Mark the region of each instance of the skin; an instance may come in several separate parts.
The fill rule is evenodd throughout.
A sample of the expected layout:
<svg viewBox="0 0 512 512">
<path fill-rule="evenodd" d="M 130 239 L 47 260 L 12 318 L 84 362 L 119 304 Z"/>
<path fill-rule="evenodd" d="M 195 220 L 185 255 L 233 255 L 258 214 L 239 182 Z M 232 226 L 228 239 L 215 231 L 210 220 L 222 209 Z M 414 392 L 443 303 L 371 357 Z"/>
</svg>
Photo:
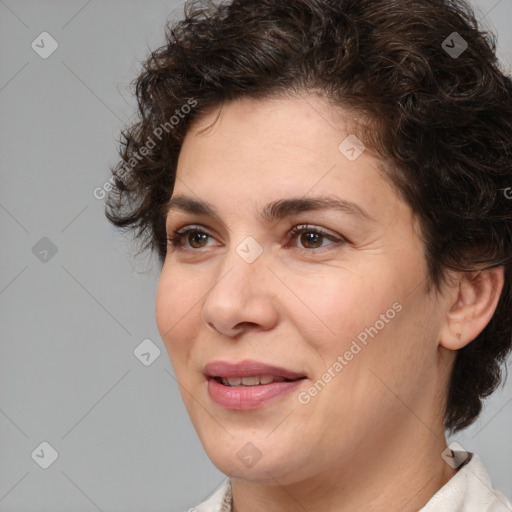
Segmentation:
<svg viewBox="0 0 512 512">
<path fill-rule="evenodd" d="M 350 132 L 347 113 L 331 107 L 321 96 L 308 95 L 260 100 L 242 99 L 211 110 L 189 127 L 180 155 L 173 197 L 183 195 L 209 202 L 218 210 L 219 218 L 173 210 L 167 216 L 168 235 L 185 226 L 196 225 L 210 237 L 185 236 L 182 248 L 169 245 L 159 284 L 156 303 L 157 324 L 174 369 L 188 413 L 207 454 L 220 471 L 231 477 L 235 512 L 307 510 L 313 512 L 419 510 L 456 472 L 440 457 L 446 446 L 442 412 L 455 351 L 476 337 L 492 316 L 503 284 L 503 269 L 481 272 L 474 276 L 453 274 L 440 293 L 426 288 L 427 267 L 417 219 L 384 175 L 378 159 L 367 150 L 351 162 L 337 148 Z M 248 412 L 223 409 L 210 399 L 203 365 L 214 360 L 237 361 L 253 359 L 306 374 L 298 390 Z M 331 195 L 356 203 L 373 219 L 334 210 L 301 212 L 269 223 L 261 221 L 255 212 L 271 201 L 292 197 L 312 197 Z M 331 367 L 364 329 L 374 325 L 397 302 L 403 307 L 355 356 L 337 373 Z M 255 238 L 263 253 L 249 264 L 235 250 L 247 236 Z M 334 378 L 306 404 L 298 402 L 298 393 L 306 391 L 330 369 Z M 236 453 L 250 441 L 262 456 L 252 467 L 245 467 Z M 310 225 L 314 234 L 288 236 L 294 225 Z M 319 228 L 345 241 L 338 242 L 314 235 Z"/>
</svg>

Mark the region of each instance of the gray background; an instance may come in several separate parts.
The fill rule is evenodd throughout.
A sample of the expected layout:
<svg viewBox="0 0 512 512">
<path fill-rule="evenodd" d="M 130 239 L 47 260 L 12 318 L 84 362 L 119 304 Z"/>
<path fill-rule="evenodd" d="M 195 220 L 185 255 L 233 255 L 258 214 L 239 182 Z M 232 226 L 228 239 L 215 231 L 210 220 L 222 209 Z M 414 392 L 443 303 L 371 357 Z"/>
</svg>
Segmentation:
<svg viewBox="0 0 512 512">
<path fill-rule="evenodd" d="M 154 303 L 158 274 L 156 258 L 132 256 L 135 248 L 105 221 L 102 202 L 92 192 L 109 178 L 108 167 L 117 161 L 116 144 L 120 128 L 133 117 L 135 103 L 128 88 L 146 54 L 164 42 L 164 22 L 182 15 L 182 3 L 170 0 L 46 1 L 0 0 L 0 213 L 2 261 L 0 277 L 0 511 L 182 511 L 208 496 L 224 479 L 204 453 L 181 402 L 178 387 L 154 321 Z M 510 381 L 487 402 L 486 411 L 474 426 L 454 438 L 466 449 L 477 452 L 486 464 L 494 484 L 512 499 L 512 444 L 509 433 L 512 422 L 512 385 Z M 475 1 L 480 17 L 499 34 L 500 55 L 508 67 L 512 61 L 511 0 Z M 45 30 L 58 42 L 58 49 L 44 60 L 30 45 Z M 135 347 L 148 338 L 162 353 L 147 367 L 134 355 Z M 48 442 L 59 456 L 46 470 L 41 467 L 51 454 L 42 442 Z"/>
</svg>

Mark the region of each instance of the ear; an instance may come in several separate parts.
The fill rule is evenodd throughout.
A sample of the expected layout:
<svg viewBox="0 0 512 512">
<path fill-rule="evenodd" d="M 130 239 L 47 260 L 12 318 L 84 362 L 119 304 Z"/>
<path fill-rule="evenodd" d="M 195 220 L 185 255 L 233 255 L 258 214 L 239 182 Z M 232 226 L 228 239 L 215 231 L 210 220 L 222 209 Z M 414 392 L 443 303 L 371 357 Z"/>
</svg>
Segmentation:
<svg viewBox="0 0 512 512">
<path fill-rule="evenodd" d="M 496 309 L 504 284 L 504 267 L 499 267 L 471 273 L 461 274 L 453 286 L 447 313 L 440 334 L 440 345 L 449 350 L 458 350 L 474 340 L 483 330 L 491 319 Z"/>
</svg>

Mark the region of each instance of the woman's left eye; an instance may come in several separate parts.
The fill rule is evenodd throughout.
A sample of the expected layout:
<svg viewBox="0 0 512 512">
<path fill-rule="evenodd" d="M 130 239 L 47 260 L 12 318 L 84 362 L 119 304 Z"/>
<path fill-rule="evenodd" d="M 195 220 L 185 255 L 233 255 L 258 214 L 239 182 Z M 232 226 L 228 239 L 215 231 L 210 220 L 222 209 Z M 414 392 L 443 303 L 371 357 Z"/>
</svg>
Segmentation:
<svg viewBox="0 0 512 512">
<path fill-rule="evenodd" d="M 329 240 L 335 244 L 344 243 L 344 239 L 336 236 L 321 229 L 313 226 L 303 225 L 305 226 L 295 226 L 290 232 L 290 238 L 298 237 L 298 241 L 304 246 L 299 249 L 319 249 L 325 247 L 325 245 L 318 245 L 319 242 Z M 326 244 L 330 246 L 334 244 Z"/>
<path fill-rule="evenodd" d="M 327 247 L 321 243 L 327 240 L 333 242 L 327 245 L 341 244 L 347 241 L 344 238 L 336 236 L 317 227 L 306 225 L 296 226 L 290 230 L 288 237 L 291 239 L 297 238 L 303 246 L 298 249 L 307 250 L 313 250 Z M 168 243 L 178 250 L 186 250 L 201 249 L 207 247 L 203 242 L 208 242 L 208 238 L 214 238 L 207 232 L 198 226 L 190 226 L 172 232 L 172 236 L 167 237 Z"/>
</svg>

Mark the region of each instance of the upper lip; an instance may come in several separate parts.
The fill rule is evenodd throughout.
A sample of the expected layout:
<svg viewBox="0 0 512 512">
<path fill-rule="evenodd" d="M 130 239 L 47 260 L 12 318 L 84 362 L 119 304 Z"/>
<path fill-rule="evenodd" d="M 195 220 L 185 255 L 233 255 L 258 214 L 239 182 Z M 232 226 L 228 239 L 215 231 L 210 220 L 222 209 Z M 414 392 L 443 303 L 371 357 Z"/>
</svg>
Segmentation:
<svg viewBox="0 0 512 512">
<path fill-rule="evenodd" d="M 204 373 L 209 377 L 218 378 L 237 378 L 263 376 L 280 377 L 286 379 L 293 380 L 306 377 L 305 375 L 288 369 L 251 360 L 245 360 L 237 362 L 219 361 L 214 361 L 207 364 L 204 369 Z"/>
</svg>

